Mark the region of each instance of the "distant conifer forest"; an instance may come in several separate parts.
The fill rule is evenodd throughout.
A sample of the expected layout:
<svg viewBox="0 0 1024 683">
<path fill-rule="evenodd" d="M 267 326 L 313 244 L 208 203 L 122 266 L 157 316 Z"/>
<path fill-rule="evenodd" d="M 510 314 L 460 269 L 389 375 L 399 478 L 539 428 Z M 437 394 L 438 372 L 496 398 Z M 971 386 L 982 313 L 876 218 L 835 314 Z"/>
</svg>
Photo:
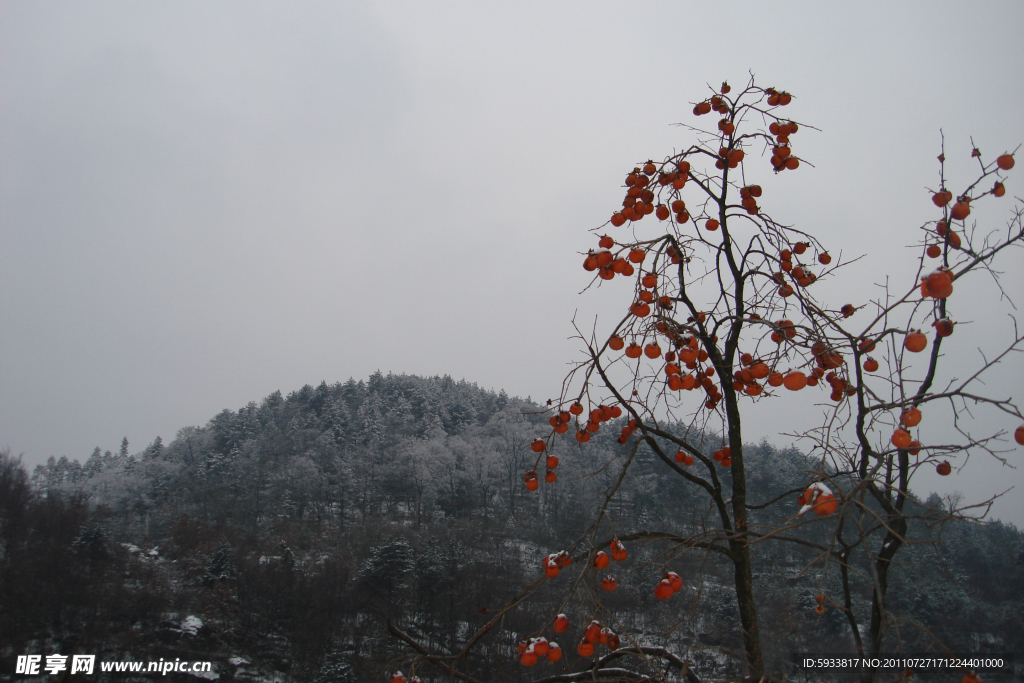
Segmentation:
<svg viewBox="0 0 1024 683">
<path fill-rule="evenodd" d="M 376 374 L 365 380 L 305 387 L 215 415 L 204 427 L 184 427 L 166 444 L 159 437 L 143 448 L 83 449 L 83 459 L 53 458 L 30 473 L 13 453 L 0 453 L 0 678 L 13 673 L 18 654 L 87 653 L 102 659 L 211 660 L 219 680 L 348 683 L 383 680 L 408 666 L 415 651 L 387 630 L 388 621 L 432 652 L 456 653 L 485 622 L 530 583 L 544 577 L 543 557 L 572 545 L 586 533 L 611 486 L 619 484 L 606 514 L 619 538 L 658 527 L 693 537 L 708 514 L 707 502 L 645 448 L 618 444 L 614 426 L 596 433 L 588 445 L 558 446 L 557 482 L 528 492 L 522 478 L 537 459 L 530 442 L 548 429 L 546 407 L 450 378 Z M 915 536 L 932 540 L 905 548 L 890 578 L 888 609 L 899 619 L 890 636 L 894 647 L 909 651 L 1024 653 L 1024 537 L 1013 525 L 934 519 L 921 514 Z M 701 681 L 742 675 L 742 645 L 727 563 L 711 553 L 640 541 L 628 544 L 629 560 L 615 566 L 617 589 L 601 597 L 602 606 L 638 645 L 667 648 L 688 661 Z M 798 680 L 809 680 L 790 663 L 798 652 L 840 652 L 852 646 L 842 609 L 816 614 L 816 594 L 839 595 L 837 573 L 823 571 L 821 554 L 810 543 L 754 545 L 758 607 L 766 666 Z M 459 667 L 476 681 L 532 681 L 581 669 L 576 636 L 561 644 L 566 656 L 558 665 L 520 667 L 516 646 L 564 612 L 573 625 L 590 623 L 594 606 L 585 599 L 567 600 L 566 579 L 552 579 L 504 615 L 499 628 L 478 642 Z M 781 450 L 764 442 L 747 450 L 748 499 L 757 502 L 790 495 L 793 509 L 750 510 L 758 523 L 782 527 L 799 508 L 796 501 L 817 464 L 792 448 Z M 670 600 L 658 600 L 653 591 L 667 566 L 680 575 L 684 588 Z M 416 672 L 424 682 L 450 680 L 439 668 L 426 666 Z M 664 668 L 628 680 L 683 680 Z M 922 511 L 943 507 L 935 495 L 916 501 Z M 622 483 L 617 464 L 629 451 L 634 459 Z M 703 435 L 708 453 L 720 447 L 720 434 Z M 919 673 L 915 680 L 954 680 L 950 674 Z M 792 531 L 817 541 L 814 523 Z M 857 614 L 870 608 L 865 582 Z"/>
</svg>

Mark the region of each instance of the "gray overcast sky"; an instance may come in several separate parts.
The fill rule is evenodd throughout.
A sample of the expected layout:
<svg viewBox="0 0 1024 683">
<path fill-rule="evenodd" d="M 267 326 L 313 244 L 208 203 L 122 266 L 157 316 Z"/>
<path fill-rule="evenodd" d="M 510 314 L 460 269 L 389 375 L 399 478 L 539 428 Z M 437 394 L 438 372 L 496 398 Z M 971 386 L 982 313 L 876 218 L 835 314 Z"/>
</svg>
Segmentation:
<svg viewBox="0 0 1024 683">
<path fill-rule="evenodd" d="M 115 2 L 0 1 L 0 443 L 33 465 L 54 454 L 84 459 L 95 445 L 115 451 L 125 434 L 134 450 L 279 389 L 287 393 L 306 384 L 366 377 L 375 370 L 452 376 L 539 400 L 557 395 L 566 362 L 578 356 L 570 319 L 589 327 L 604 298 L 576 295 L 587 282 L 578 257 L 619 202 L 623 174 L 637 162 L 689 145 L 693 138 L 672 123 L 691 120 L 691 103 L 707 96 L 707 83 L 744 83 L 749 74 L 797 95 L 789 114 L 822 130 L 800 133 L 800 154 L 817 166 L 773 179 L 764 162 L 765 206 L 775 217 L 820 236 L 834 254 L 871 256 L 820 290 L 864 304 L 886 274 L 912 278 L 918 227 L 936 215 L 923 188 L 936 185 L 940 127 L 945 132 L 954 188 L 970 173 L 970 136 L 989 158 L 1024 142 L 1024 4 L 1018 2 L 721 3 L 717 2 Z M 1024 474 L 979 458 L 958 475 L 917 481 L 917 490 L 964 491 L 971 500 L 1014 484 L 995 515 L 1024 524 Z M 1003 343 L 1012 328 L 989 283 L 980 278 L 955 337 L 967 368 L 977 347 Z M 747 437 L 788 444 L 776 411 L 745 419 Z M 1014 359 L 988 385 L 994 395 L 1019 395 L 1024 365 Z M 1006 259 L 1004 287 L 1024 301 L 1021 254 Z M 976 211 L 983 228 L 1006 224 L 1012 199 Z M 1009 194 L 1021 196 L 1019 171 L 1009 179 Z M 1017 425 L 981 421 L 994 429 Z"/>
</svg>

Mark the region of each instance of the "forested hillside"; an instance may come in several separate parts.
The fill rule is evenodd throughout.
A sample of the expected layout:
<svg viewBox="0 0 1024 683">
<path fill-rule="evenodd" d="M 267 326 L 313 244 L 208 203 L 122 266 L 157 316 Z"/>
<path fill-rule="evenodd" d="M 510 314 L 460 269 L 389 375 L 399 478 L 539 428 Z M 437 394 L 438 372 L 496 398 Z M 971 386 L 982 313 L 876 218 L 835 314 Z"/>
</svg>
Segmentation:
<svg viewBox="0 0 1024 683">
<path fill-rule="evenodd" d="M 543 406 L 450 379 L 377 374 L 364 381 L 310 386 L 216 415 L 206 426 L 183 428 L 169 444 L 158 439 L 138 453 L 95 450 L 83 463 L 61 457 L 29 473 L 7 453 L 0 461 L 0 639 L 0 671 L 11 672 L 18 653 L 84 652 L 110 659 L 213 659 L 221 680 L 382 681 L 395 669 L 407 670 L 409 647 L 387 632 L 386 619 L 432 649 L 455 653 L 472 633 L 527 584 L 543 576 L 541 559 L 580 540 L 633 448 L 616 443 L 614 425 L 561 461 L 555 485 L 527 492 L 522 475 L 535 464 L 529 444 L 547 425 Z M 929 521 L 923 508 L 942 508 L 935 496 L 923 504 L 920 524 L 935 542 L 908 547 L 894 575 L 889 608 L 901 618 L 893 643 L 916 653 L 944 646 L 959 652 L 1024 652 L 1024 537 L 1011 525 Z M 629 559 L 613 567 L 619 587 L 601 600 L 638 644 L 671 648 L 706 680 L 741 672 L 739 628 L 725 563 L 700 551 L 649 540 L 629 545 Z M 840 652 L 851 646 L 841 610 L 815 614 L 815 595 L 840 593 L 822 574 L 819 553 L 809 545 L 755 545 L 766 654 L 774 669 L 786 669 L 794 652 Z M 652 528 L 676 527 L 681 538 L 698 532 L 708 511 L 680 477 L 664 477 L 663 465 L 641 446 L 597 538 L 623 537 Z M 519 667 L 515 646 L 564 611 L 574 625 L 589 623 L 594 608 L 585 598 L 564 604 L 564 591 L 548 583 L 505 616 L 501 629 L 472 649 L 468 669 L 477 680 L 525 681 L 579 668 L 574 636 L 562 643 L 566 658 L 542 671 Z M 768 519 L 756 504 L 789 494 L 795 500 L 820 464 L 793 450 L 779 451 L 766 443 L 750 447 L 748 475 L 754 521 L 782 528 L 791 518 Z M 654 599 L 653 588 L 668 567 L 681 574 L 685 588 L 669 602 Z M 793 532 L 820 541 L 811 522 Z M 720 436 L 705 434 L 708 453 L 721 447 Z M 440 680 L 437 669 L 421 669 L 423 680 Z"/>
</svg>

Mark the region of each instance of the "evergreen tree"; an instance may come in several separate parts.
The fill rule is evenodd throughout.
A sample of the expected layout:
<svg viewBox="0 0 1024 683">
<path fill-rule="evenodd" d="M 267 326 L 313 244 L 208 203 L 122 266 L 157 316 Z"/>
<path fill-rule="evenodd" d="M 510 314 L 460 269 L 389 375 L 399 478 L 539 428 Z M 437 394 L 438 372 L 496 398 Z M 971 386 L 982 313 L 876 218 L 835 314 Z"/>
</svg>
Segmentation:
<svg viewBox="0 0 1024 683">
<path fill-rule="evenodd" d="M 373 548 L 368 559 L 363 562 L 360 572 L 361 583 L 376 597 L 381 598 L 391 605 L 397 599 L 399 591 L 408 587 L 414 567 L 414 558 L 412 549 L 404 539 L 397 539 Z"/>
<path fill-rule="evenodd" d="M 83 473 L 86 478 L 91 478 L 99 474 L 103 467 L 103 457 L 100 448 L 97 446 L 89 457 L 83 469 Z"/>
<path fill-rule="evenodd" d="M 202 579 L 203 586 L 211 587 L 218 583 L 233 581 L 237 576 L 237 569 L 234 559 L 234 552 L 230 544 L 223 539 L 217 546 L 214 552 L 207 558 Z"/>
</svg>

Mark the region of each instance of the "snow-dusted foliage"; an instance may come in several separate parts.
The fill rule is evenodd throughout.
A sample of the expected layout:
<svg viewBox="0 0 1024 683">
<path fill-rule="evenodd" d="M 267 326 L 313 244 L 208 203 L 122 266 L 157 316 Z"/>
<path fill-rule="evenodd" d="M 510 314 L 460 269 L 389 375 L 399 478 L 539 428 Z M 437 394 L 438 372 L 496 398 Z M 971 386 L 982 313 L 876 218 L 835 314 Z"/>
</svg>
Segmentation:
<svg viewBox="0 0 1024 683">
<path fill-rule="evenodd" d="M 398 669 L 410 674 L 409 648 L 387 632 L 386 619 L 436 652 L 454 652 L 523 586 L 543 576 L 542 560 L 579 539 L 607 489 L 617 483 L 618 428 L 602 429 L 587 446 L 559 456 L 558 481 L 530 494 L 523 485 L 523 472 L 538 465 L 529 445 L 547 423 L 543 407 L 454 380 L 377 374 L 367 381 L 309 387 L 216 415 L 206 426 L 182 429 L 170 443 L 155 441 L 136 454 L 94 450 L 84 465 L 58 458 L 28 476 L 13 457 L 0 456 L 0 602 L 9 607 L 0 618 L 0 667 L 33 648 L 54 652 L 75 637 L 78 648 L 117 659 L 155 651 L 159 657 L 209 658 L 222 680 L 331 682 L 382 681 Z M 959 522 L 934 527 L 931 536 L 943 544 L 911 546 L 893 577 L 889 608 L 920 628 L 899 628 L 904 649 L 922 648 L 933 635 L 955 649 L 1023 650 L 1021 532 L 1005 525 L 971 526 Z M 601 599 L 644 645 L 667 647 L 721 677 L 736 673 L 730 651 L 741 647 L 727 564 L 696 550 L 668 555 L 655 544 L 629 543 L 629 560 L 613 567 L 618 588 Z M 807 545 L 754 545 L 757 566 L 772 568 L 755 576 L 765 603 L 759 606 L 766 651 L 773 662 L 786 663 L 794 651 L 830 651 L 846 638 L 841 611 L 814 614 L 816 594 L 839 595 L 834 579 L 810 566 L 817 552 Z M 504 615 L 501 632 L 477 646 L 466 665 L 477 680 L 528 680 L 515 652 L 519 639 L 537 637 L 563 611 L 572 626 L 556 638 L 573 661 L 580 628 L 596 616 L 584 603 L 563 604 L 562 576 L 540 586 L 530 600 Z M 659 475 L 664 465 L 642 446 L 607 512 L 620 538 L 668 522 L 683 536 L 700 532 L 707 510 L 688 483 Z M 752 521 L 780 528 L 801 511 L 796 499 L 815 483 L 814 464 L 796 451 L 764 444 L 747 446 L 749 498 L 754 504 L 790 495 L 792 505 L 750 510 Z M 684 585 L 670 605 L 652 592 L 666 568 L 678 573 Z M 709 454 L 721 445 L 720 435 L 706 434 L 703 444 Z M 800 531 L 811 544 L 823 542 L 810 525 Z M 425 683 L 436 679 L 436 671 L 415 671 Z"/>
</svg>

